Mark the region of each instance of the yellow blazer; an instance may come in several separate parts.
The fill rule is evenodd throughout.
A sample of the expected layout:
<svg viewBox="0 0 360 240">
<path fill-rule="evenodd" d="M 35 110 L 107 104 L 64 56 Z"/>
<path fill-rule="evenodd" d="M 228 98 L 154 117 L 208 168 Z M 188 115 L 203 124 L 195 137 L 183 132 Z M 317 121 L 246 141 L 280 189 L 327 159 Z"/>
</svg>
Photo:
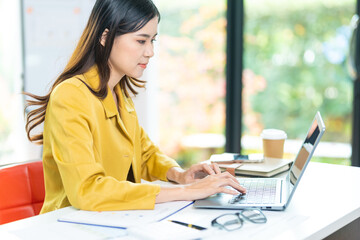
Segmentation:
<svg viewBox="0 0 360 240">
<path fill-rule="evenodd" d="M 179 166 L 174 160 L 164 155 L 152 142 L 139 124 L 132 100 L 125 97 L 118 84 L 115 89 L 119 102 L 119 112 L 109 88 L 107 98 L 102 100 L 93 95 L 80 79 L 96 90 L 99 84 L 97 68 L 93 67 L 87 73 L 70 78 L 57 86 L 52 93 L 47 107 L 44 124 L 43 157 L 46 196 L 41 213 L 47 212 L 71 205 L 79 209 L 96 211 L 140 209 L 154 209 L 156 195 L 161 191 L 158 185 L 140 183 L 141 178 L 151 181 L 158 179 L 167 181 L 166 174 L 170 168 Z M 135 184 L 126 180 L 131 164 L 135 180 Z"/>
</svg>

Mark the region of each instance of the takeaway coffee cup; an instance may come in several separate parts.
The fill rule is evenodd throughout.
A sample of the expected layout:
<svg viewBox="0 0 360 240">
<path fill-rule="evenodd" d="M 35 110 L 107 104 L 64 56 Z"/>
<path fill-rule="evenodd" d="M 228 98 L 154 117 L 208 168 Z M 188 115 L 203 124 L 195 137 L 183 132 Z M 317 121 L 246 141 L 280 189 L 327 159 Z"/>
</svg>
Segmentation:
<svg viewBox="0 0 360 240">
<path fill-rule="evenodd" d="M 283 158 L 284 146 L 285 139 L 287 138 L 287 134 L 284 131 L 276 129 L 264 129 L 261 134 L 261 138 L 263 139 L 263 149 L 264 157 L 269 158 Z"/>
</svg>

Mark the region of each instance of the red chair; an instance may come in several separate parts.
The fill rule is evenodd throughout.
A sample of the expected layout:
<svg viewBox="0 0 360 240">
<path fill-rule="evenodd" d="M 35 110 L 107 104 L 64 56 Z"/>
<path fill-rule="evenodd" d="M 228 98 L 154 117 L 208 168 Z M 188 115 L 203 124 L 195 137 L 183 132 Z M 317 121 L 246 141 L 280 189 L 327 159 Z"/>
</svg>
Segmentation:
<svg viewBox="0 0 360 240">
<path fill-rule="evenodd" d="M 38 215 L 43 204 L 45 193 L 43 171 L 42 161 L 37 161 L 0 169 L 0 224 L 2 224 L 36 215 Z"/>
</svg>

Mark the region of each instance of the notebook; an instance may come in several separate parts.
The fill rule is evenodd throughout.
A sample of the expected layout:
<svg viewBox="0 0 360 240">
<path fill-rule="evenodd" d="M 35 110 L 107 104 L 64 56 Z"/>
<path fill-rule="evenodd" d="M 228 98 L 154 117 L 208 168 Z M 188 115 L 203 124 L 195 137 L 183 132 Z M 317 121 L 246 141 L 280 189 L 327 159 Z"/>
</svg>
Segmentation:
<svg viewBox="0 0 360 240">
<path fill-rule="evenodd" d="M 259 163 L 247 163 L 239 164 L 241 163 L 227 164 L 218 164 L 221 170 L 226 170 L 230 172 L 229 169 L 234 168 L 233 172 L 237 175 L 248 176 L 268 177 L 272 177 L 277 174 L 281 173 L 288 170 L 291 167 L 292 159 L 279 159 L 273 158 L 271 159 L 269 158 L 264 161 Z"/>
<path fill-rule="evenodd" d="M 221 193 L 213 195 L 207 198 L 195 201 L 194 206 L 196 208 L 234 209 L 241 209 L 250 207 L 254 207 L 271 210 L 284 210 L 289 204 L 296 189 L 307 166 L 325 130 L 325 125 L 319 112 L 317 112 L 314 118 L 303 143 L 287 174 L 286 178 L 282 179 L 278 178 L 238 178 L 239 182 L 247 189 L 247 193 L 243 195 L 241 194 L 235 196 L 233 195 Z"/>
</svg>

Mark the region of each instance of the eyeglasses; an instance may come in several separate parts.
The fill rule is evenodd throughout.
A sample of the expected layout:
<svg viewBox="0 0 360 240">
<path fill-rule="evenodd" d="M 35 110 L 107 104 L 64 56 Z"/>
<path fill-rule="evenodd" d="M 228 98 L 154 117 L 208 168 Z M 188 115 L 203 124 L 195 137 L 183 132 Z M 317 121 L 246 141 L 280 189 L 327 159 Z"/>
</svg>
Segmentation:
<svg viewBox="0 0 360 240">
<path fill-rule="evenodd" d="M 214 227 L 218 227 L 225 230 L 230 231 L 236 230 L 241 228 L 243 225 L 244 220 L 246 220 L 256 224 L 260 224 L 268 222 L 266 217 L 260 209 L 254 208 L 248 208 L 246 209 L 245 209 L 240 212 L 234 213 L 224 214 L 212 220 L 211 225 Z"/>
</svg>

